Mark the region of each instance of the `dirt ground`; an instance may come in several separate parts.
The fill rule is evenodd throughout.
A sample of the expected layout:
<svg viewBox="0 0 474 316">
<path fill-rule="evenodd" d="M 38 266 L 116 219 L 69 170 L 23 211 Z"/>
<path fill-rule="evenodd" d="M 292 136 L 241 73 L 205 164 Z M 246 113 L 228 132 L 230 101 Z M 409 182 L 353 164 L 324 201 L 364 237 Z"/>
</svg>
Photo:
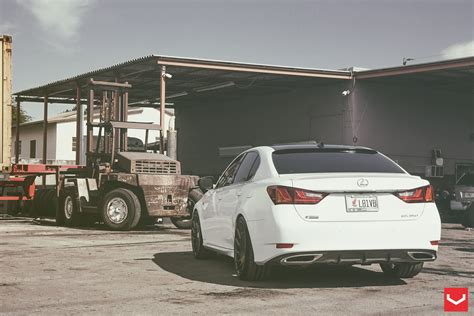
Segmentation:
<svg viewBox="0 0 474 316">
<path fill-rule="evenodd" d="M 425 265 L 423 272 L 415 278 L 403 280 L 385 278 L 378 266 L 362 267 L 342 267 L 320 266 L 303 270 L 283 269 L 268 282 L 242 282 L 234 274 L 232 260 L 221 256 L 208 260 L 198 261 L 192 257 L 189 231 L 176 229 L 167 224 L 131 232 L 111 232 L 99 225 L 93 228 L 66 228 L 36 223 L 26 219 L 2 219 L 0 225 L 0 313 L 9 314 L 192 314 L 317 314 L 441 314 L 443 310 L 443 291 L 445 287 L 470 287 L 470 310 L 474 311 L 474 231 L 466 231 L 458 224 L 444 224 L 438 261 Z"/>
</svg>

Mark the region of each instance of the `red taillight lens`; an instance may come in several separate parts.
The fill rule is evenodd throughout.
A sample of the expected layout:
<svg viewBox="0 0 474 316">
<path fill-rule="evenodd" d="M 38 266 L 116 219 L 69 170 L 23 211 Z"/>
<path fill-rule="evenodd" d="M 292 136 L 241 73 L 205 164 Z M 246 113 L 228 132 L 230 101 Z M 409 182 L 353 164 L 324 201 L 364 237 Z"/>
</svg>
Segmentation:
<svg viewBox="0 0 474 316">
<path fill-rule="evenodd" d="M 292 248 L 294 244 L 290 243 L 277 243 L 276 246 L 277 249 L 287 249 Z"/>
<path fill-rule="evenodd" d="M 402 200 L 408 203 L 418 203 L 433 202 L 433 189 L 431 185 L 427 185 L 429 186 L 422 187 L 407 191 L 399 192 L 398 192 L 394 194 Z"/>
<path fill-rule="evenodd" d="M 266 188 L 271 199 L 275 205 L 282 204 L 316 204 L 320 202 L 327 194 L 301 189 L 283 186 L 270 186 Z"/>
</svg>

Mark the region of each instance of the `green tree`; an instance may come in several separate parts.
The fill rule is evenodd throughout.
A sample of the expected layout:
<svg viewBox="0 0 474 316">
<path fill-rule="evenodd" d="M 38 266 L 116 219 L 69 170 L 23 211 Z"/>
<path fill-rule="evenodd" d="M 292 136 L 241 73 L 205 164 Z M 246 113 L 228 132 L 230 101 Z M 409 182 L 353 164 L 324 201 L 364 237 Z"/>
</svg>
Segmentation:
<svg viewBox="0 0 474 316">
<path fill-rule="evenodd" d="M 19 120 L 20 124 L 23 123 L 30 121 L 31 121 L 31 116 L 30 116 L 26 113 L 24 109 L 20 108 L 20 116 Z M 16 123 L 17 118 L 17 114 L 16 105 L 13 105 L 12 112 L 12 124 L 15 125 Z"/>
</svg>

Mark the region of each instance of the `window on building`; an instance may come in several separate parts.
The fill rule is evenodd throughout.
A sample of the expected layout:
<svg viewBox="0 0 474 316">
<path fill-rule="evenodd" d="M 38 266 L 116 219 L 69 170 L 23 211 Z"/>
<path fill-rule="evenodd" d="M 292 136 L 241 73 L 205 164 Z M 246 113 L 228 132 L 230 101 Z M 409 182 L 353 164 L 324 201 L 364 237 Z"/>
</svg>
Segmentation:
<svg viewBox="0 0 474 316">
<path fill-rule="evenodd" d="M 72 137 L 72 151 L 76 151 L 76 137 Z"/>
<path fill-rule="evenodd" d="M 36 158 L 36 140 L 31 140 L 30 143 L 30 158 Z"/>
<path fill-rule="evenodd" d="M 15 153 L 17 149 L 18 148 L 18 153 L 16 154 L 21 155 L 21 141 L 18 141 L 18 147 L 16 145 L 17 143 L 15 140 Z"/>
</svg>

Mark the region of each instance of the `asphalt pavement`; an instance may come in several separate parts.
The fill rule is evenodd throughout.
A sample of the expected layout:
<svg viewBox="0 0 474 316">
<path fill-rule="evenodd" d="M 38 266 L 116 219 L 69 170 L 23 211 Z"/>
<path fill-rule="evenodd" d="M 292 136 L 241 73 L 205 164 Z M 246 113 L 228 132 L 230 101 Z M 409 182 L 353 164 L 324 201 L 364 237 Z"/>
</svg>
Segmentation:
<svg viewBox="0 0 474 316">
<path fill-rule="evenodd" d="M 176 229 L 168 223 L 130 232 L 113 232 L 100 225 L 90 228 L 71 228 L 57 227 L 47 222 L 36 223 L 30 219 L 1 219 L 0 227 L 0 313 L 25 315 L 36 314 L 176 314 L 357 314 L 443 314 L 443 292 L 445 287 L 468 287 L 470 291 L 470 309 L 474 312 L 474 231 L 468 231 L 458 224 L 443 224 L 442 238 L 437 262 L 426 264 L 421 274 L 412 279 L 391 279 L 384 276 L 378 266 L 355 266 L 351 267 L 317 266 L 307 269 L 279 269 L 270 280 L 262 282 L 243 282 L 235 276 L 231 259 L 221 256 L 206 260 L 195 260 L 192 256 L 189 231 Z"/>
</svg>

